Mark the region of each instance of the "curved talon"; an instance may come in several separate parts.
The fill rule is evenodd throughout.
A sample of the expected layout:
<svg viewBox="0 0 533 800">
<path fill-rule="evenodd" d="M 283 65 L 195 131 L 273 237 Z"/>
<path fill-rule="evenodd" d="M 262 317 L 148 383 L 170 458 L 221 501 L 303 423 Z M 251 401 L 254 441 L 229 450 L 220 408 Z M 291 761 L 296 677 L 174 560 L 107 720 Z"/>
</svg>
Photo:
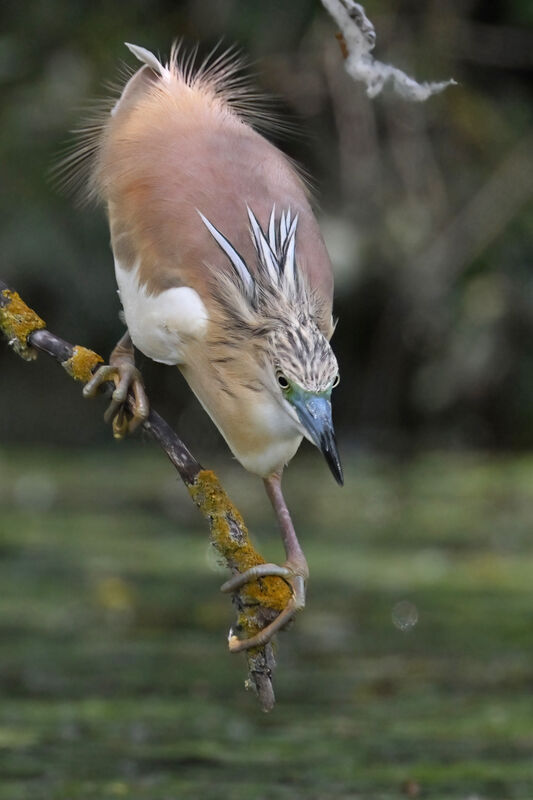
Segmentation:
<svg viewBox="0 0 533 800">
<path fill-rule="evenodd" d="M 228 646 L 231 653 L 241 652 L 250 648 L 262 646 L 268 643 L 276 632 L 285 626 L 302 606 L 298 605 L 293 597 L 275 620 L 264 628 L 256 635 L 247 639 L 240 639 L 234 634 L 230 635 L 228 642 Z"/>
<path fill-rule="evenodd" d="M 235 653 L 255 647 L 262 646 L 269 642 L 277 631 L 283 628 L 297 612 L 305 607 L 305 588 L 307 573 L 307 566 L 305 565 L 305 575 L 295 571 L 291 566 L 282 566 L 268 563 L 255 566 L 233 577 L 222 585 L 221 592 L 235 592 L 245 584 L 260 577 L 272 576 L 281 577 L 289 583 L 293 594 L 286 606 L 273 621 L 254 636 L 247 639 L 239 639 L 235 634 L 231 633 L 228 642 L 230 652 Z"/>
<path fill-rule="evenodd" d="M 114 417 L 112 417 L 112 425 L 113 435 L 115 439 L 123 439 L 127 435 L 129 428 L 129 422 L 123 407 L 120 407 Z"/>
<path fill-rule="evenodd" d="M 132 411 L 133 411 L 133 415 L 129 423 L 129 429 L 131 433 L 148 417 L 150 409 L 149 402 L 144 388 L 144 384 L 140 371 L 138 374 L 139 378 L 134 380 L 132 385 L 135 401 Z"/>
<path fill-rule="evenodd" d="M 112 422 L 114 438 L 123 439 L 127 433 L 132 433 L 147 417 L 149 413 L 149 403 L 144 389 L 144 385 L 141 374 L 133 364 L 126 360 L 114 364 L 104 365 L 99 368 L 83 389 L 83 397 L 94 397 L 102 385 L 109 381 L 113 381 L 116 387 L 113 392 L 110 403 L 104 414 L 104 419 L 107 423 Z M 130 391 L 133 392 L 134 400 L 132 404 L 130 414 L 126 413 L 125 405 Z"/>
<path fill-rule="evenodd" d="M 82 391 L 84 398 L 94 397 L 96 396 L 101 385 L 106 382 L 113 379 L 117 372 L 117 368 L 110 365 L 103 365 L 98 368 L 91 379 L 84 386 Z"/>
<path fill-rule="evenodd" d="M 244 572 L 237 574 L 224 583 L 219 590 L 225 593 L 231 593 L 236 591 L 250 581 L 260 577 L 271 576 L 275 576 L 283 578 L 289 578 L 295 573 L 287 567 L 278 565 L 271 563 L 263 563 L 250 568 Z"/>
</svg>

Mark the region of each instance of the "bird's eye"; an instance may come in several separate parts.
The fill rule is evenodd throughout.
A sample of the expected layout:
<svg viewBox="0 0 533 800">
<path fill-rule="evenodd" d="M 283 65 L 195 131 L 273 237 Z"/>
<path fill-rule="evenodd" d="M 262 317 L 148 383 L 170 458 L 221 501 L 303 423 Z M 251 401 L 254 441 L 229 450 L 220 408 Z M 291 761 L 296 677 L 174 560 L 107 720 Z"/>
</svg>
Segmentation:
<svg viewBox="0 0 533 800">
<path fill-rule="evenodd" d="M 337 374 L 332 384 L 332 389 L 337 387 L 339 385 L 340 381 L 340 376 L 341 375 Z"/>
<path fill-rule="evenodd" d="M 279 372 L 277 374 L 277 380 L 280 387 L 284 391 L 288 389 L 290 385 L 288 380 L 284 374 Z"/>
</svg>

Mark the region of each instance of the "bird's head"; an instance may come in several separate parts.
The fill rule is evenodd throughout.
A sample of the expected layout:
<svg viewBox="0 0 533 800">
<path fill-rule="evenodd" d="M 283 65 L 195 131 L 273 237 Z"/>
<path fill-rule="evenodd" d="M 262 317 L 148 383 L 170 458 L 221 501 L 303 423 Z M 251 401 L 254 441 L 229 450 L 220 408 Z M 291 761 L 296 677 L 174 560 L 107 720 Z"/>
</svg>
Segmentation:
<svg viewBox="0 0 533 800">
<path fill-rule="evenodd" d="M 324 316 L 320 298 L 310 288 L 298 267 L 295 253 L 298 216 L 291 216 L 290 210 L 283 212 L 277 221 L 275 205 L 272 210 L 267 234 L 261 227 L 252 211 L 248 208 L 250 231 L 257 255 L 256 271 L 251 271 L 228 239 L 200 212 L 200 217 L 230 262 L 234 271 L 227 273 L 217 270 L 213 275 L 216 302 L 221 312 L 220 322 L 227 341 L 229 331 L 232 338 L 246 341 L 252 348 L 251 359 L 258 371 L 257 380 L 260 386 L 268 391 L 294 423 L 298 431 L 322 451 L 337 482 L 343 485 L 343 475 L 332 422 L 331 393 L 339 381 L 338 364 L 328 340 L 317 323 L 317 319 Z M 219 358 L 217 363 L 233 361 L 233 356 Z M 330 315 L 329 334 L 333 332 L 333 322 Z M 219 336 L 214 344 L 221 344 Z"/>
<path fill-rule="evenodd" d="M 304 436 L 321 450 L 337 483 L 343 485 L 343 472 L 337 448 L 332 419 L 331 397 L 332 391 L 339 383 L 338 364 L 330 344 L 312 320 L 301 317 L 274 329 L 270 337 L 270 390 L 284 409 L 293 419 Z"/>
</svg>

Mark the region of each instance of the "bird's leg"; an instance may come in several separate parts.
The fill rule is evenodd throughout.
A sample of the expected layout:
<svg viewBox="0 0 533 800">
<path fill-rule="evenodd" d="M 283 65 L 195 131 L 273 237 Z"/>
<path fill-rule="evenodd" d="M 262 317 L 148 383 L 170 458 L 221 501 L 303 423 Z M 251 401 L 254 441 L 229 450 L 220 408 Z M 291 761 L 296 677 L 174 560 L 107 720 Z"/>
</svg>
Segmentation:
<svg viewBox="0 0 533 800">
<path fill-rule="evenodd" d="M 273 635 L 287 624 L 297 611 L 301 610 L 305 605 L 305 594 L 306 582 L 309 575 L 308 565 L 296 535 L 292 521 L 281 490 L 281 474 L 275 473 L 264 480 L 265 486 L 278 520 L 286 553 L 286 561 L 282 566 L 270 563 L 257 565 L 227 581 L 220 589 L 225 592 L 234 592 L 250 581 L 264 576 L 276 576 L 284 578 L 292 589 L 292 596 L 287 605 L 276 618 L 257 635 L 242 641 L 235 636 L 230 637 L 229 647 L 232 652 L 236 652 L 265 644 L 270 641 Z"/>
<path fill-rule="evenodd" d="M 141 374 L 135 365 L 133 345 L 128 330 L 113 349 L 110 356 L 108 365 L 101 366 L 84 387 L 83 392 L 84 397 L 95 397 L 101 385 L 111 380 L 116 384 L 113 392 L 111 402 L 104 415 L 105 422 L 112 422 L 114 438 L 120 439 L 132 432 L 147 418 L 149 411 L 149 403 L 145 392 L 143 380 Z M 133 393 L 135 401 L 132 407 L 132 415 L 127 417 L 125 407 L 130 389 Z"/>
</svg>

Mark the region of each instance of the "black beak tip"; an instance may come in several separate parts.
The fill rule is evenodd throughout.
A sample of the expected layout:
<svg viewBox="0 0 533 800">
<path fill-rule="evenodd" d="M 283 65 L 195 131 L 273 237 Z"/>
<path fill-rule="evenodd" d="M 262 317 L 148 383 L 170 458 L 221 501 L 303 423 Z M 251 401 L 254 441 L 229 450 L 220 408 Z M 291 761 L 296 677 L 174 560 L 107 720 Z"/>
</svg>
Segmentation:
<svg viewBox="0 0 533 800">
<path fill-rule="evenodd" d="M 333 467 L 330 463 L 330 469 L 336 481 L 339 486 L 344 486 L 344 478 L 342 466 L 339 460 Z"/>
<path fill-rule="evenodd" d="M 344 479 L 343 470 L 335 443 L 334 441 L 328 441 L 322 449 L 323 454 L 329 467 L 331 472 L 339 486 L 344 486 Z"/>
</svg>

